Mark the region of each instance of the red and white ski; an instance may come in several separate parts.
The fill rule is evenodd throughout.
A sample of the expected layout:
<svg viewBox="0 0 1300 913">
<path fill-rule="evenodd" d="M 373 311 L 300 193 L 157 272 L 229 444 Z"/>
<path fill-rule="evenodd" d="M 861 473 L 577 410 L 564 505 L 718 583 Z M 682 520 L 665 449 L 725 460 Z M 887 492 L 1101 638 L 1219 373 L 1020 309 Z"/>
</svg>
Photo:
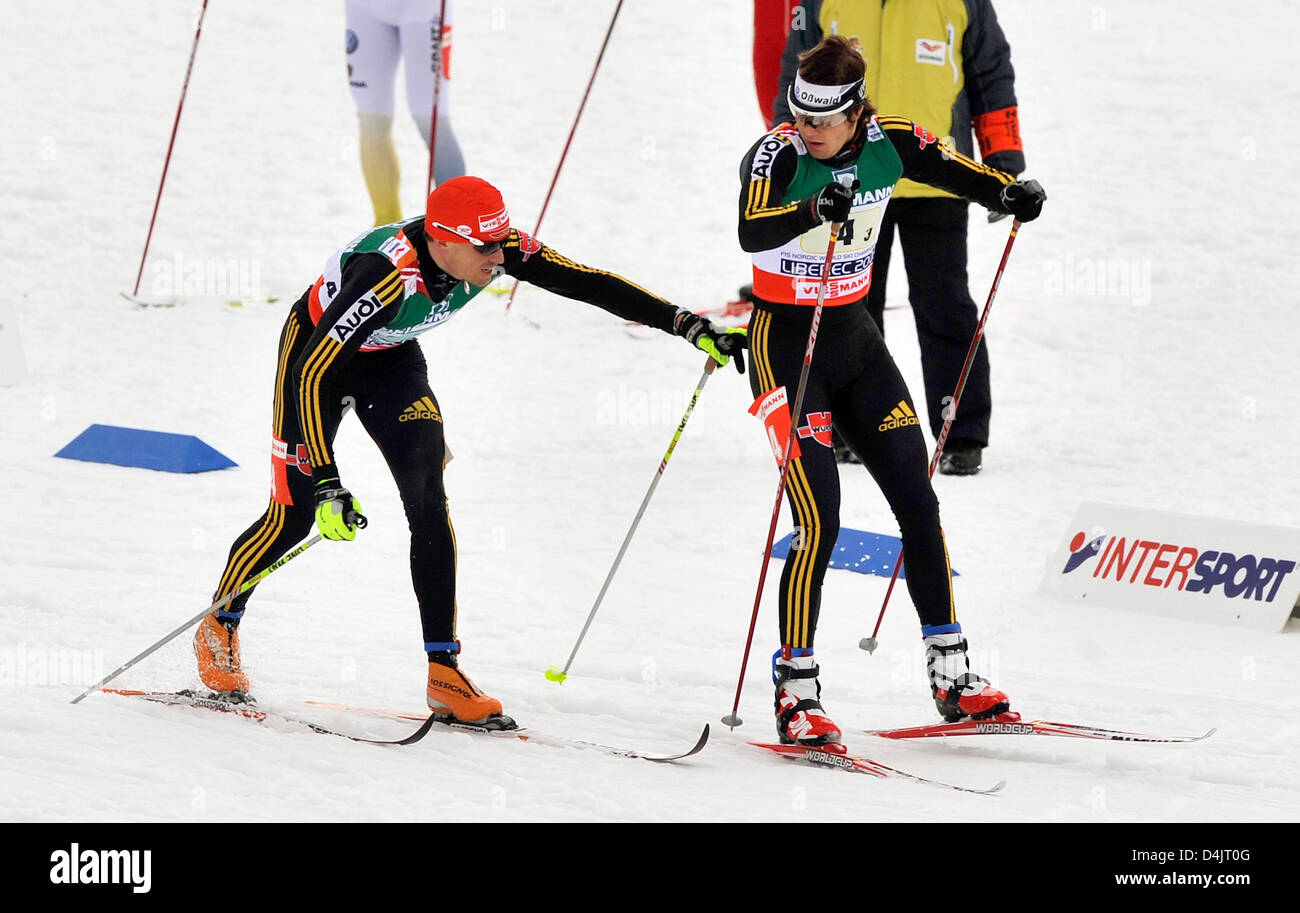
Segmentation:
<svg viewBox="0 0 1300 913">
<path fill-rule="evenodd" d="M 993 794 L 1005 787 L 1006 781 L 1001 781 L 988 788 L 977 788 L 958 785 L 914 774 L 891 767 L 870 758 L 847 754 L 847 748 L 842 743 L 820 746 L 806 746 L 794 744 L 751 742 L 747 744 L 796 760 L 801 760 L 811 764 L 871 775 L 880 778 L 901 778 L 924 784 L 957 791 L 985 795 Z"/>
<path fill-rule="evenodd" d="M 1089 725 L 1036 720 L 1030 721 L 1022 720 L 1020 714 L 1013 711 L 985 720 L 970 720 L 953 723 L 940 723 L 881 730 L 865 730 L 866 734 L 889 739 L 910 739 L 986 735 L 1038 735 L 1100 740 L 1154 743 L 1187 743 L 1201 741 L 1212 735 L 1217 730 L 1212 728 L 1200 735 L 1169 735 L 1131 732 L 1101 728 Z"/>
</svg>

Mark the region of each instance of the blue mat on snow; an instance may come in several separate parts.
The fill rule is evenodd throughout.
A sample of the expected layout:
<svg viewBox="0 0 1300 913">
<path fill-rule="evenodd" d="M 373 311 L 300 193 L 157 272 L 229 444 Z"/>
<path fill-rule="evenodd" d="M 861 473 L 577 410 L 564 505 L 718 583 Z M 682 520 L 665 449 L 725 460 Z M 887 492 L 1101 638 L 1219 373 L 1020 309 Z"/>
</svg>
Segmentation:
<svg viewBox="0 0 1300 913">
<path fill-rule="evenodd" d="M 56 457 L 181 473 L 192 473 L 234 467 L 236 463 L 194 436 L 93 424 L 57 453 Z"/>
<path fill-rule="evenodd" d="M 890 577 L 902 546 L 900 538 L 859 530 L 841 528 L 828 567 L 844 569 L 865 574 Z M 794 534 L 788 534 L 773 546 L 772 557 L 787 559 Z M 899 579 L 905 579 L 905 569 L 900 568 Z M 953 576 L 959 576 L 954 569 Z"/>
</svg>

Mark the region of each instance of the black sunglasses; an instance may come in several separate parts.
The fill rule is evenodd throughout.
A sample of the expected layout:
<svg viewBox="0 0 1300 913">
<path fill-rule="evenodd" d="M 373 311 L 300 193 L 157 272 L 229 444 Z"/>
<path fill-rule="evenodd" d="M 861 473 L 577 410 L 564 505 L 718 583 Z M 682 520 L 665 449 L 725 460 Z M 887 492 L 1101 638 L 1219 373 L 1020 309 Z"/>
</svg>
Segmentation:
<svg viewBox="0 0 1300 913">
<path fill-rule="evenodd" d="M 501 250 L 504 245 L 505 241 L 484 242 L 455 230 L 451 227 L 436 221 L 432 221 L 434 226 L 456 235 L 469 242 L 477 252 L 484 256 L 490 256 Z"/>
</svg>

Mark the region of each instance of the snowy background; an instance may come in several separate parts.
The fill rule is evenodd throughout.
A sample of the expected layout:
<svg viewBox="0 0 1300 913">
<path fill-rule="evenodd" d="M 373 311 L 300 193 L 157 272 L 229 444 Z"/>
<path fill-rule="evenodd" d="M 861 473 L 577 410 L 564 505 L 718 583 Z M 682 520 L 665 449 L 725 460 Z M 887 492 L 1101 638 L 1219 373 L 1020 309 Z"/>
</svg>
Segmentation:
<svg viewBox="0 0 1300 913">
<path fill-rule="evenodd" d="M 342 3 L 215 0 L 206 19 L 141 292 L 192 282 L 179 307 L 140 309 L 118 296 L 133 283 L 190 47 L 197 4 L 5 0 L 8 88 L 0 97 L 0 261 L 7 318 L 19 331 L 27 375 L 0 390 L 0 455 L 7 511 L 0 546 L 0 819 L 13 822 L 715 822 L 1262 823 L 1300 820 L 1300 726 L 1291 713 L 1300 629 L 1268 634 L 1044 600 L 1036 590 L 1080 501 L 1092 500 L 1298 527 L 1295 228 L 1281 195 L 1294 176 L 1299 92 L 1266 43 L 1300 28 L 1300 13 L 1289 3 L 999 1 L 1012 47 L 1029 171 L 1050 194 L 1044 216 L 1020 233 L 988 325 L 995 403 L 992 444 L 977 478 L 937 478 L 962 619 L 978 665 L 1027 717 L 1216 736 L 1193 746 L 1152 746 L 1018 738 L 894 744 L 852 732 L 934 720 L 913 607 L 897 589 L 871 656 L 856 647 L 874 624 L 888 579 L 829 570 L 818 642 L 825 702 L 855 751 L 920 774 L 976 786 L 1009 781 L 993 798 L 800 766 L 742 745 L 774 736 L 767 659 L 776 644 L 774 561 L 733 734 L 717 721 L 731 709 L 777 478 L 744 381 L 729 368 L 712 377 L 565 685 L 545 681 L 544 668 L 564 663 L 701 372 L 701 356 L 667 335 L 639 341 L 607 314 L 524 286 L 507 316 L 504 298 L 489 295 L 422 341 L 455 459 L 446 474 L 460 550 L 459 600 L 464 669 L 523 723 L 546 732 L 664 751 L 684 748 L 707 721 L 714 739 L 699 757 L 672 767 L 444 732 L 395 750 L 105 696 L 69 699 L 205 606 L 232 539 L 264 508 L 275 344 L 286 306 L 316 277 L 327 255 L 370 223 L 342 54 Z M 750 3 L 626 3 L 540 234 L 566 256 L 617 271 L 684 306 L 722 304 L 749 273 L 734 236 L 737 160 L 762 129 L 752 84 Z M 308 698 L 419 711 L 426 669 L 406 563 L 406 526 L 391 478 L 357 422 L 346 422 L 337 445 L 340 468 L 372 522 L 353 544 L 321 543 L 261 585 L 241 629 L 245 663 L 262 702 L 287 709 Z M 503 0 L 457 4 L 451 114 L 470 169 L 502 188 L 517 226 L 532 230 L 614 4 Z M 93 422 L 196 435 L 238 463 L 236 469 L 185 476 L 57 459 L 53 454 Z M 117 679 L 118 686 L 169 689 L 198 685 L 187 632 Z M 897 527 L 866 472 L 845 472 L 843 526 L 893 534 Z M 1009 228 L 972 211 L 971 294 L 982 306 Z M 396 118 L 405 208 L 420 213 L 427 160 L 408 113 Z M 915 394 L 921 391 L 915 332 L 904 306 L 888 312 L 888 340 Z M 322 715 L 322 722 L 396 736 L 405 726 Z M 902 267 L 889 284 L 894 304 L 906 301 Z M 283 297 L 233 308 L 226 301 L 256 294 Z M 240 276 L 198 280 L 233 262 Z"/>
</svg>

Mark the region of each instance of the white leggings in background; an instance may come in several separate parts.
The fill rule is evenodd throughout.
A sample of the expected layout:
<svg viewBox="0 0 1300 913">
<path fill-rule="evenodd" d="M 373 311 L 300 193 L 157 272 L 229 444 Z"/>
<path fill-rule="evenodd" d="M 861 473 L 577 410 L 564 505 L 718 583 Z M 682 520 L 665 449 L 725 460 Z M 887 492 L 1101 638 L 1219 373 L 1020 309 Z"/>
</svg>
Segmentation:
<svg viewBox="0 0 1300 913">
<path fill-rule="evenodd" d="M 434 97 L 433 73 L 439 62 L 439 36 L 447 52 L 438 93 L 438 118 L 435 183 L 465 173 L 464 157 L 454 134 L 449 117 L 452 12 L 453 0 L 445 2 L 446 23 L 438 23 L 443 0 L 345 0 L 347 55 L 351 91 L 359 113 L 393 118 L 395 103 L 395 80 L 399 57 L 404 63 L 407 105 L 424 140 L 428 144 Z"/>
</svg>

